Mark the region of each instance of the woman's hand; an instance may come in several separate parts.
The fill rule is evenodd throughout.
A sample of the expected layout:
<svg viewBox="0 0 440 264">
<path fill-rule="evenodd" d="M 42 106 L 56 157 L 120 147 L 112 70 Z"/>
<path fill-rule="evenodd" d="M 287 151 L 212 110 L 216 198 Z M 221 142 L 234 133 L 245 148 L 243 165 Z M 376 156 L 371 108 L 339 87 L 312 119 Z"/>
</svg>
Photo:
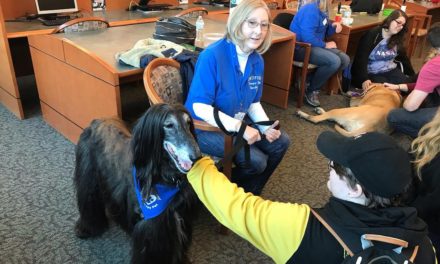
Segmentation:
<svg viewBox="0 0 440 264">
<path fill-rule="evenodd" d="M 362 87 L 365 91 L 372 83 L 371 80 L 367 80 L 362 83 Z"/>
<path fill-rule="evenodd" d="M 388 83 L 385 82 L 384 85 L 385 87 L 391 90 L 400 90 L 400 85 Z"/>
<path fill-rule="evenodd" d="M 336 28 L 335 31 L 336 33 L 340 33 L 342 30 L 342 26 L 340 22 L 334 22 L 333 21 L 332 26 Z"/>
<path fill-rule="evenodd" d="M 327 49 L 337 48 L 337 46 L 335 42 L 333 41 L 328 41 L 330 42 L 326 42 L 325 47 Z"/>
<path fill-rule="evenodd" d="M 280 137 L 281 133 L 279 130 L 275 129 L 275 127 L 277 127 L 279 123 L 279 122 L 277 119 L 269 128 L 265 130 L 264 135 L 265 135 L 267 140 L 271 143 L 276 140 Z"/>
<path fill-rule="evenodd" d="M 245 140 L 246 140 L 249 145 L 251 145 L 257 141 L 259 141 L 261 140 L 261 136 L 260 135 L 259 130 L 256 129 L 250 126 L 247 126 L 246 128 L 243 136 Z"/>
</svg>

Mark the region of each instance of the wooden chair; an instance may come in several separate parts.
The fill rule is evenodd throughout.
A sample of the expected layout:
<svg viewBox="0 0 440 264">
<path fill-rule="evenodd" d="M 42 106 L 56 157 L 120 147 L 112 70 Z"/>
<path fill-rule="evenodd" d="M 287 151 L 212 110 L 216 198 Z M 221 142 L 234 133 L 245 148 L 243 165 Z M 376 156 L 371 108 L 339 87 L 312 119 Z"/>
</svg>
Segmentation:
<svg viewBox="0 0 440 264">
<path fill-rule="evenodd" d="M 399 9 L 400 9 L 403 3 L 403 0 L 385 0 L 384 3 L 384 8 Z"/>
<path fill-rule="evenodd" d="M 59 26 L 52 31 L 52 34 L 57 33 L 65 33 L 80 32 L 96 30 L 107 28 L 109 27 L 109 24 L 105 19 L 97 17 L 81 17 L 83 18 L 79 18 L 73 19 Z"/>
<path fill-rule="evenodd" d="M 318 66 L 309 63 L 310 56 L 311 50 L 311 44 L 309 43 L 295 41 L 295 45 L 305 48 L 305 56 L 304 61 L 299 61 L 293 60 L 294 73 L 295 77 L 300 77 L 299 82 L 299 89 L 297 101 L 297 108 L 301 108 L 303 104 L 304 96 L 306 88 L 306 82 L 307 74 L 314 71 Z M 286 29 L 289 30 L 290 24 L 294 17 L 294 15 L 290 13 L 280 13 L 274 18 L 273 23 Z"/>
<path fill-rule="evenodd" d="M 274 10 L 278 9 L 278 2 L 275 0 L 265 0 L 266 5 L 267 5 L 270 10 Z"/>
<path fill-rule="evenodd" d="M 175 17 L 188 18 L 196 18 L 199 16 L 204 16 L 208 14 L 208 10 L 206 8 L 202 7 L 193 7 L 195 8 L 190 8 L 182 11 L 175 15 Z"/>
<path fill-rule="evenodd" d="M 283 9 L 295 9 L 295 11 L 298 5 L 298 1 L 294 0 L 284 0 L 283 3 Z"/>
<path fill-rule="evenodd" d="M 419 51 L 418 58 L 421 58 L 426 41 L 428 33 L 431 23 L 432 15 L 420 14 L 416 14 L 418 15 L 415 15 L 413 27 L 411 31 L 410 52 L 409 56 L 413 56 L 416 49 L 419 45 Z M 418 44 L 421 40 L 421 44 L 418 45 Z"/>
<path fill-rule="evenodd" d="M 178 103 L 183 104 L 182 80 L 180 74 L 180 64 L 175 60 L 167 58 L 156 58 L 149 63 L 146 68 L 143 76 L 144 86 L 151 104 L 165 103 L 174 104 Z M 222 132 L 219 128 L 212 126 L 204 121 L 194 120 L 194 125 L 196 129 L 207 131 Z M 232 168 L 232 161 L 228 161 L 223 163 L 223 173 L 231 180 Z M 225 140 L 224 153 L 229 153 L 232 151 L 233 143 L 232 137 L 225 135 Z"/>
</svg>

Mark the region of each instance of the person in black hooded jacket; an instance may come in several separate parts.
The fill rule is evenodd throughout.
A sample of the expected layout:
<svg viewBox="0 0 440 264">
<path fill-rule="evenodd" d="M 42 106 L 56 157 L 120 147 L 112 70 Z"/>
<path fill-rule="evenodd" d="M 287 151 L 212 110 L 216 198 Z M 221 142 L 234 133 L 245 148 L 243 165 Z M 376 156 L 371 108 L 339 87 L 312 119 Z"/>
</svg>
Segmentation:
<svg viewBox="0 0 440 264">
<path fill-rule="evenodd" d="M 409 243 L 408 249 L 402 252 L 407 256 L 419 245 L 419 249 L 414 263 L 431 264 L 436 263 L 434 251 L 427 234 L 427 226 L 417 215 L 416 209 L 411 207 L 399 207 L 397 202 L 400 196 L 411 182 L 412 174 L 409 156 L 391 137 L 375 132 L 367 133 L 354 138 L 348 138 L 333 132 L 325 131 L 318 137 L 317 147 L 329 160 L 329 180 L 327 184 L 332 196 L 324 208 L 314 209 L 342 238 L 352 252 L 356 253 L 362 251 L 361 236 L 369 233 L 389 236 L 404 240 Z M 291 263 L 326 264 L 341 263 L 348 254 L 332 235 L 311 212 L 311 208 L 305 204 L 273 202 L 246 192 L 229 181 L 223 174 L 219 172 L 210 158 L 204 157 L 197 161 L 188 174 L 188 179 L 200 199 L 212 214 L 224 225 L 251 243 L 277 263 Z"/>
<path fill-rule="evenodd" d="M 423 126 L 419 133 L 419 136 L 412 142 L 411 149 L 414 159 L 415 177 L 413 181 L 413 186 L 409 192 L 405 202 L 411 206 L 414 206 L 418 211 L 418 215 L 428 224 L 429 236 L 436 249 L 437 258 L 440 259 L 440 110 L 438 110 L 432 121 Z"/>
<path fill-rule="evenodd" d="M 415 81 L 416 77 L 414 70 L 406 53 L 404 45 L 404 37 L 408 29 L 406 22 L 408 19 L 407 15 L 401 10 L 395 10 L 383 21 L 381 25 L 366 32 L 360 39 L 351 69 L 352 80 L 352 84 L 356 87 L 368 88 L 371 83 L 410 83 Z M 399 64 L 400 62 L 403 67 L 403 73 Z"/>
</svg>

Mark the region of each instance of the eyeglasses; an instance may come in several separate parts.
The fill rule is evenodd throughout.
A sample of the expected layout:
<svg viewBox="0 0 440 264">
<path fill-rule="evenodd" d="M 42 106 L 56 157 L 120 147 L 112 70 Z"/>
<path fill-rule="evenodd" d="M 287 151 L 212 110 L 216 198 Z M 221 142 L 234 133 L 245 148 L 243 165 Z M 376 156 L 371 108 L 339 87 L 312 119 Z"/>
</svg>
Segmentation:
<svg viewBox="0 0 440 264">
<path fill-rule="evenodd" d="M 404 26 L 405 24 L 405 22 L 402 22 L 396 19 L 394 21 L 400 26 Z"/>
<path fill-rule="evenodd" d="M 247 20 L 244 21 L 246 21 L 248 26 L 250 27 L 248 28 L 255 28 L 259 26 L 262 28 L 260 29 L 264 31 L 268 30 L 268 29 L 270 25 L 268 22 L 259 22 L 255 20 L 251 19 Z"/>
</svg>

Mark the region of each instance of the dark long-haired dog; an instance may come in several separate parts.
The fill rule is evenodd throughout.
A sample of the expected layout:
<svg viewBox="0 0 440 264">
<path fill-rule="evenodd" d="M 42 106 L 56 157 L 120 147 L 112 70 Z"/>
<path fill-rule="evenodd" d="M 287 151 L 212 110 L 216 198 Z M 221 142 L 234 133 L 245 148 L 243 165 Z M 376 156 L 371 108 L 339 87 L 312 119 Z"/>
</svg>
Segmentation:
<svg viewBox="0 0 440 264">
<path fill-rule="evenodd" d="M 111 119 L 94 120 L 90 126 L 84 130 L 80 137 L 76 151 L 75 185 L 80 216 L 75 228 L 76 235 L 81 238 L 97 236 L 103 233 L 108 226 L 108 219 L 111 219 L 133 236 L 132 263 L 184 263 L 188 261 L 186 254 L 192 237 L 192 221 L 196 200 L 196 196 L 186 178 L 186 173 L 191 167 L 193 162 L 202 155 L 194 138 L 194 129 L 191 117 L 182 106 L 172 106 L 165 104 L 151 106 L 138 121 L 133 131 L 133 136 L 121 120 Z M 161 205 L 154 202 L 170 200 L 169 204 Z M 154 211 L 162 206 L 166 209 L 162 212 Z M 147 215 L 152 211 L 152 217 Z"/>
</svg>

